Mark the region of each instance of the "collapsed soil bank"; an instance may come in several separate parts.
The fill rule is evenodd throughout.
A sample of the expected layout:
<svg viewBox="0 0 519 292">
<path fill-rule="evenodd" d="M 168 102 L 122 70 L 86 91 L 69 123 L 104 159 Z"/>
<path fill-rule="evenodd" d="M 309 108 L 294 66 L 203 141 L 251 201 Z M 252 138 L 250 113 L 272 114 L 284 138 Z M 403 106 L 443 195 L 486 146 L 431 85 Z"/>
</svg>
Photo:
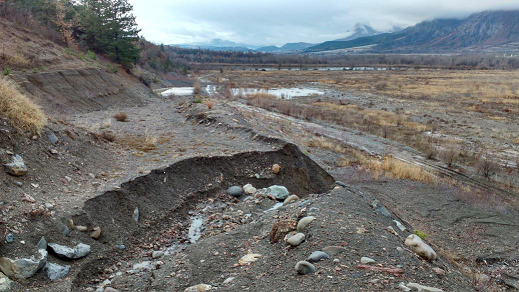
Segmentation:
<svg viewBox="0 0 519 292">
<path fill-rule="evenodd" d="M 247 152 L 231 156 L 209 157 L 197 157 L 184 160 L 162 169 L 157 169 L 144 176 L 138 177 L 121 185 L 120 189 L 109 191 L 86 202 L 82 214 L 74 217 L 74 222 L 79 225 L 101 226 L 103 234 L 100 240 L 95 243 L 93 250 L 98 250 L 97 254 L 107 254 L 114 251 L 114 244 L 123 243 L 130 247 L 167 227 L 174 218 L 186 216 L 188 208 L 198 201 L 213 195 L 224 192 L 231 185 L 243 185 L 249 183 L 260 189 L 275 184 L 286 186 L 291 193 L 303 196 L 313 193 L 322 193 L 328 191 L 334 182 L 333 178 L 317 164 L 305 155 L 293 144 L 285 144 L 281 148 L 268 152 Z M 93 258 L 84 263 L 72 286 L 79 288 L 100 271 L 108 259 L 103 257 Z M 272 173 L 271 168 L 274 163 L 281 165 L 282 171 L 277 175 Z M 141 216 L 138 223 L 132 218 L 137 207 Z"/>
</svg>

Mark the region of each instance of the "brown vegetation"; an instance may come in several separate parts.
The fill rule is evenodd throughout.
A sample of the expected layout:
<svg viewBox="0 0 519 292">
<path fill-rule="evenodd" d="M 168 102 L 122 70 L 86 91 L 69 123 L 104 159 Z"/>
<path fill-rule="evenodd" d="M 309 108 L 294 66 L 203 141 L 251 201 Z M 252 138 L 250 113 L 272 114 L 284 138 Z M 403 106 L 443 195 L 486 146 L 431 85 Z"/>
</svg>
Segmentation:
<svg viewBox="0 0 519 292">
<path fill-rule="evenodd" d="M 114 114 L 113 118 L 118 121 L 122 122 L 126 122 L 128 118 L 128 115 L 124 112 L 119 112 L 115 114 Z"/>
<path fill-rule="evenodd" d="M 6 117 L 14 127 L 29 131 L 35 134 L 40 134 L 47 122 L 46 116 L 41 107 L 36 104 L 26 96 L 19 91 L 14 82 L 5 78 L 0 78 L 0 115 Z"/>
<path fill-rule="evenodd" d="M 201 94 L 202 90 L 202 84 L 200 80 L 196 79 L 193 83 L 193 94 L 197 95 L 200 94 Z"/>
</svg>

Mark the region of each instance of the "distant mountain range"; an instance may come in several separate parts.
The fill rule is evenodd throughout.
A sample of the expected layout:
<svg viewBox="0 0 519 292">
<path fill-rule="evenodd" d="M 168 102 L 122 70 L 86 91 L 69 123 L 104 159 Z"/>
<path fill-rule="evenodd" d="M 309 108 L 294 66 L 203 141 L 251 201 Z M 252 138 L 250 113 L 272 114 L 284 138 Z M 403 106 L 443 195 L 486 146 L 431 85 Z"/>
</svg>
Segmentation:
<svg viewBox="0 0 519 292">
<path fill-rule="evenodd" d="M 380 34 L 348 40 L 329 41 L 306 49 L 305 52 L 317 52 L 337 50 L 357 50 L 362 48 L 366 52 L 393 53 L 441 53 L 471 51 L 488 51 L 519 50 L 519 11 L 486 11 L 481 13 L 474 14 L 464 19 L 439 19 L 422 22 L 416 25 L 397 32 Z"/>
</svg>

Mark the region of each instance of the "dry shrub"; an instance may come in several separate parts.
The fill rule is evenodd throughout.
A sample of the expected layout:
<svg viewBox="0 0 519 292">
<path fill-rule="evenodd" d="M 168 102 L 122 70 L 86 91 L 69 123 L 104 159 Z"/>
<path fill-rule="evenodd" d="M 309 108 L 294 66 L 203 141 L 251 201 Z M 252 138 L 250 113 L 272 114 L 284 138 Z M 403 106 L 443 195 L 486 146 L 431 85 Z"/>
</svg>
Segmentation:
<svg viewBox="0 0 519 292">
<path fill-rule="evenodd" d="M 30 64 L 26 57 L 20 54 L 13 52 L 3 52 L 0 56 L 0 60 L 1 60 L 3 64 L 14 67 L 26 67 Z"/>
<path fill-rule="evenodd" d="M 110 131 L 103 131 L 100 136 L 103 139 L 110 142 L 114 142 L 116 140 L 116 136 L 114 132 Z"/>
<path fill-rule="evenodd" d="M 437 183 L 439 179 L 437 176 L 423 169 L 419 166 L 394 158 L 392 155 L 388 155 L 381 161 L 376 160 L 372 159 L 365 160 L 362 166 L 374 172 L 376 177 L 383 173 L 387 176 L 399 179 L 408 179 L 410 180 L 428 183 Z"/>
<path fill-rule="evenodd" d="M 499 164 L 495 161 L 492 159 L 488 158 L 488 153 L 484 159 L 482 156 L 476 164 L 476 167 L 477 171 L 487 179 L 489 179 L 495 175 L 499 169 Z"/>
<path fill-rule="evenodd" d="M 32 132 L 34 134 L 40 134 L 47 122 L 47 118 L 41 107 L 36 104 L 26 96 L 20 92 L 14 82 L 5 78 L 0 78 L 0 115 L 6 117 L 14 127 Z"/>
<path fill-rule="evenodd" d="M 210 110 L 214 107 L 214 103 L 212 101 L 208 100 L 204 100 L 203 102 L 208 108 Z"/>
<path fill-rule="evenodd" d="M 128 115 L 124 112 L 119 112 L 115 114 L 114 113 L 113 118 L 116 120 L 120 122 L 126 122 L 128 118 Z"/>
<path fill-rule="evenodd" d="M 200 80 L 196 79 L 193 83 L 193 94 L 195 94 L 196 95 L 201 93 L 202 91 L 202 84 Z"/>
<path fill-rule="evenodd" d="M 440 152 L 440 158 L 446 163 L 448 167 L 451 167 L 459 158 L 461 150 L 459 146 L 454 144 L 448 144 L 447 147 Z"/>
<path fill-rule="evenodd" d="M 133 136 L 127 136 L 124 138 L 118 140 L 118 143 L 128 146 L 140 151 L 147 152 L 151 151 L 156 149 L 158 144 L 163 144 L 169 141 L 172 138 L 164 137 L 159 137 L 153 136 L 145 132 L 145 135 Z"/>
</svg>

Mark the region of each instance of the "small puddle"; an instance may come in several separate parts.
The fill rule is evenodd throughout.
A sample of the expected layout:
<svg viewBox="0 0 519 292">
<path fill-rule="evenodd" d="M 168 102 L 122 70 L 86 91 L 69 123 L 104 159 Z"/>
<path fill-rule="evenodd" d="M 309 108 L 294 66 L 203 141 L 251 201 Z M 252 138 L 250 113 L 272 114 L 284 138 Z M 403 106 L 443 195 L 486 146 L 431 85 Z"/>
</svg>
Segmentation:
<svg viewBox="0 0 519 292">
<path fill-rule="evenodd" d="M 172 95 L 181 96 L 192 95 L 193 93 L 193 87 L 174 87 L 166 90 L 161 93 L 162 96 L 167 96 Z"/>
<path fill-rule="evenodd" d="M 326 91 L 318 88 L 272 88 L 268 90 L 256 88 L 234 88 L 230 90 L 234 96 L 239 96 L 259 94 L 266 94 L 273 95 L 280 99 L 290 100 L 294 97 L 302 97 L 324 95 Z"/>
<path fill-rule="evenodd" d="M 204 221 L 202 217 L 193 217 L 191 220 L 191 224 L 189 228 L 188 234 L 188 238 L 191 243 L 194 243 L 201 237 L 202 233 L 202 229 L 203 223 Z"/>
</svg>

